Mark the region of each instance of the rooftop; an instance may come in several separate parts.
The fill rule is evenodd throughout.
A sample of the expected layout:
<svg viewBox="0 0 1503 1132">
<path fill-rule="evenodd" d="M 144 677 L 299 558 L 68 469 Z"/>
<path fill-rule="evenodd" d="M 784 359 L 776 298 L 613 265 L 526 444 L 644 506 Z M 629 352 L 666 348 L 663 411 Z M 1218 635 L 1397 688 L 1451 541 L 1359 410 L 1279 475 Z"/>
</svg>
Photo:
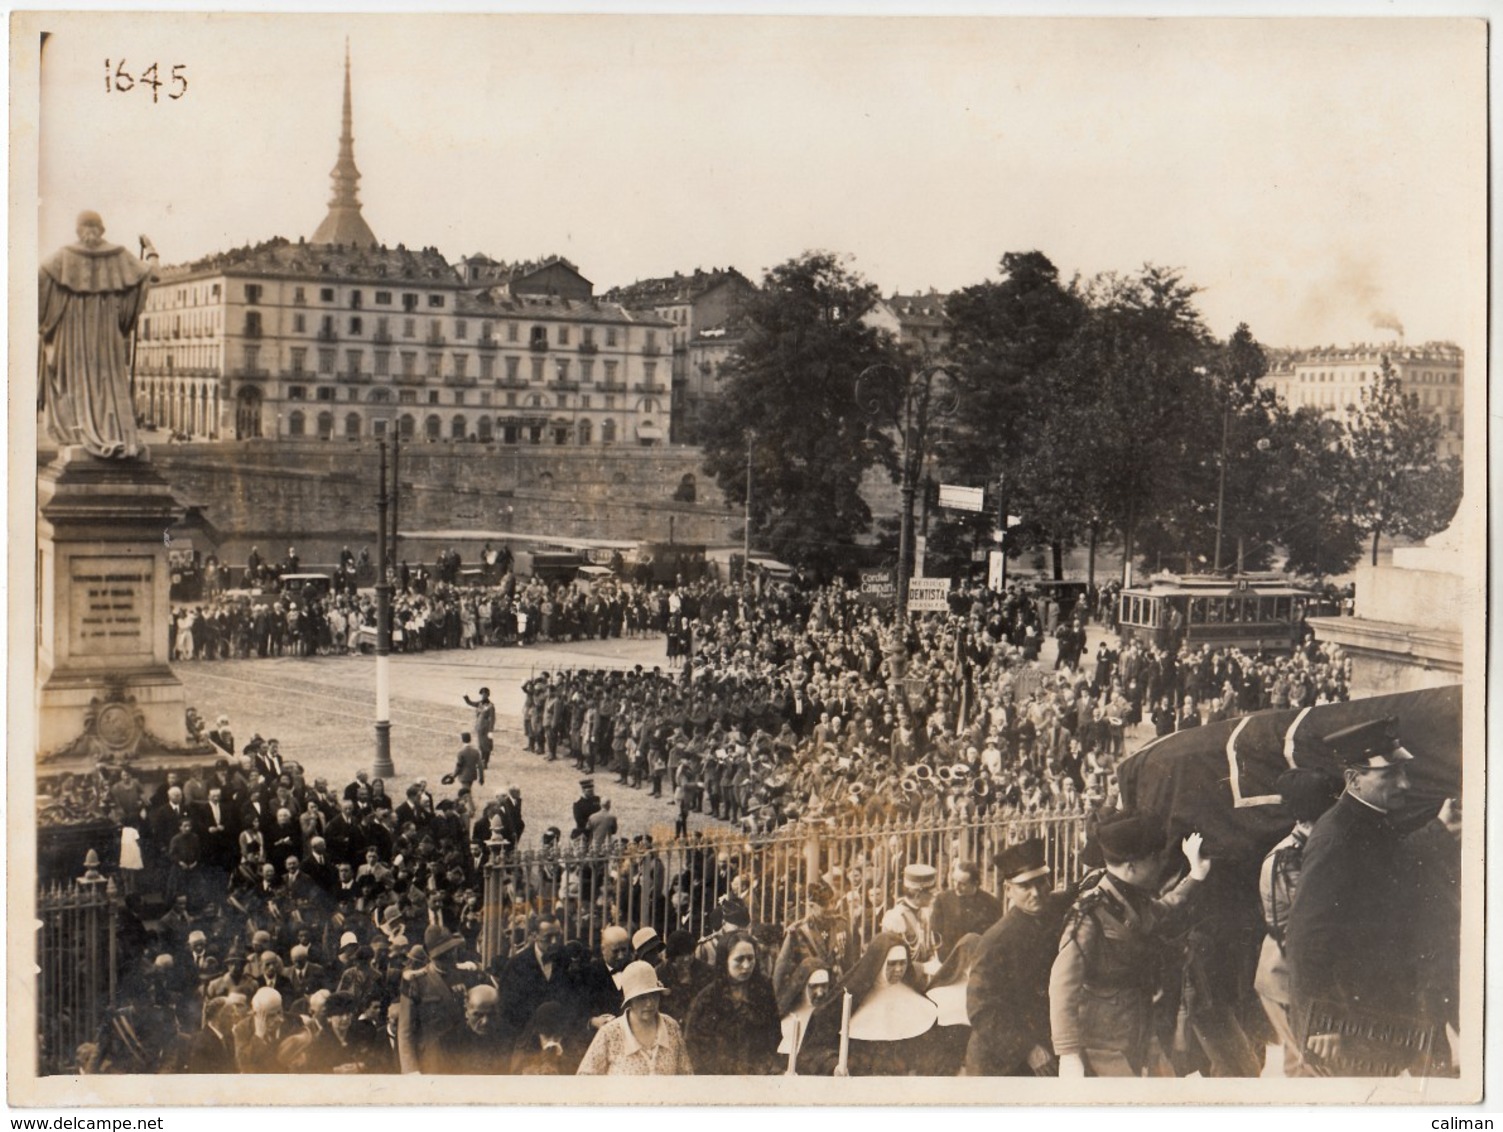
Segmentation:
<svg viewBox="0 0 1503 1132">
<path fill-rule="evenodd" d="M 737 269 L 713 267 L 708 271 L 698 268 L 690 275 L 676 272 L 671 276 L 652 278 L 613 288 L 606 293 L 607 298 L 631 307 L 648 307 L 678 303 L 690 302 L 709 291 L 728 282 L 738 282 L 750 288 L 755 287 Z"/>
<path fill-rule="evenodd" d="M 182 281 L 193 277 L 219 274 L 280 276 L 335 280 L 388 281 L 444 287 L 459 287 L 460 279 L 436 248 L 408 249 L 401 244 L 394 248 L 336 244 L 314 244 L 300 240 L 295 243 L 281 236 L 255 245 L 247 245 L 185 263 L 162 268 L 159 277 L 162 283 Z"/>
</svg>

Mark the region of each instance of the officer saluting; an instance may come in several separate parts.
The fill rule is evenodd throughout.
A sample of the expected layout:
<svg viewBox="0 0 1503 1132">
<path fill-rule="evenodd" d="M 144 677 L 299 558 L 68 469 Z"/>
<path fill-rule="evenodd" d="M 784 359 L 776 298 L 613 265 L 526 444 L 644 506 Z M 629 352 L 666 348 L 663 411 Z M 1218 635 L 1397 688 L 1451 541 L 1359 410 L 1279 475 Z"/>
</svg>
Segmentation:
<svg viewBox="0 0 1503 1132">
<path fill-rule="evenodd" d="M 1441 1019 L 1430 1017 L 1420 993 L 1420 950 L 1417 935 L 1424 901 L 1433 895 L 1423 887 L 1418 857 L 1391 816 L 1410 790 L 1406 766 L 1415 757 L 1402 746 L 1393 717 L 1364 723 L 1324 736 L 1326 747 L 1344 769 L 1345 793 L 1315 825 L 1306 844 L 1300 881 L 1289 916 L 1287 941 L 1293 1025 L 1317 1067 L 1352 1075 L 1394 1072 L 1391 1049 L 1365 1049 L 1358 1035 L 1362 1026 L 1344 1027 L 1343 1020 L 1372 1022 L 1375 1016 L 1413 1028 L 1415 1034 L 1432 1029 Z M 1459 837 L 1461 826 L 1459 804 L 1448 798 L 1427 831 Z"/>
</svg>

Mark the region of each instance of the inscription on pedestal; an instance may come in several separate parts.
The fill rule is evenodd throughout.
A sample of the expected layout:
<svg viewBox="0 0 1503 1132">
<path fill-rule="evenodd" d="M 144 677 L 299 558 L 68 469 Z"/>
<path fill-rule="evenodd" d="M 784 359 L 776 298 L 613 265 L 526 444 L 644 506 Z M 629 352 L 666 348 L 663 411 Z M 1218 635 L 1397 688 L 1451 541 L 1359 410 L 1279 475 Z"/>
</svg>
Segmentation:
<svg viewBox="0 0 1503 1132">
<path fill-rule="evenodd" d="M 146 555 L 76 556 L 70 562 L 70 654 L 74 657 L 151 657 L 154 620 L 154 559 Z"/>
</svg>

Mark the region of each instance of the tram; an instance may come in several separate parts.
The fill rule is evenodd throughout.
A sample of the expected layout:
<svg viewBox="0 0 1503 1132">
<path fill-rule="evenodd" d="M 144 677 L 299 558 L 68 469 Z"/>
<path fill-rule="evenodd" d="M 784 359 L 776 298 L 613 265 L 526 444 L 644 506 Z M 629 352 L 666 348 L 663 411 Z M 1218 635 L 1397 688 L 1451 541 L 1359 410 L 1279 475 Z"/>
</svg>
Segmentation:
<svg viewBox="0 0 1503 1132">
<path fill-rule="evenodd" d="M 1124 643 L 1135 639 L 1169 650 L 1177 650 L 1181 645 L 1237 648 L 1247 652 L 1289 652 L 1299 643 L 1302 623 L 1317 595 L 1280 574 L 1243 574 L 1232 577 L 1162 574 L 1120 592 L 1118 608 L 1119 633 Z"/>
</svg>

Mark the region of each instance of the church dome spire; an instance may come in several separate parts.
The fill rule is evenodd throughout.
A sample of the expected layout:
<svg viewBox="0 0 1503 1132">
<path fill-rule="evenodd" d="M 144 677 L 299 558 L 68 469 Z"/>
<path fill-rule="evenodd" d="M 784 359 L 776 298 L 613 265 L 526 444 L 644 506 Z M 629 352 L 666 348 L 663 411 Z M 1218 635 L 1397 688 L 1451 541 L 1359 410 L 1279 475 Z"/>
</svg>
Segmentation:
<svg viewBox="0 0 1503 1132">
<path fill-rule="evenodd" d="M 332 191 L 328 213 L 311 238 L 312 244 L 343 244 L 366 248 L 376 247 L 379 243 L 362 215 L 358 194 L 359 173 L 354 157 L 352 101 L 349 44 L 346 40 L 342 124 L 337 161 L 331 173 Z"/>
</svg>

